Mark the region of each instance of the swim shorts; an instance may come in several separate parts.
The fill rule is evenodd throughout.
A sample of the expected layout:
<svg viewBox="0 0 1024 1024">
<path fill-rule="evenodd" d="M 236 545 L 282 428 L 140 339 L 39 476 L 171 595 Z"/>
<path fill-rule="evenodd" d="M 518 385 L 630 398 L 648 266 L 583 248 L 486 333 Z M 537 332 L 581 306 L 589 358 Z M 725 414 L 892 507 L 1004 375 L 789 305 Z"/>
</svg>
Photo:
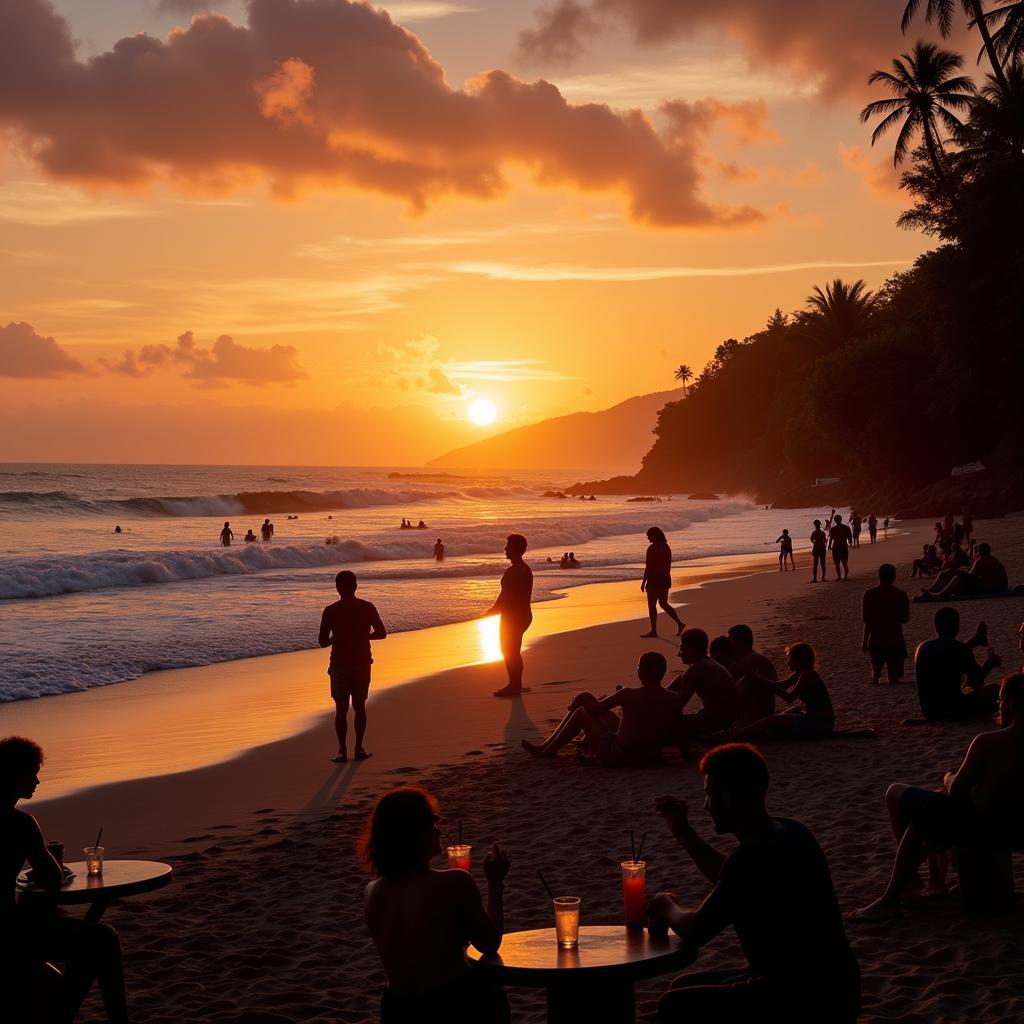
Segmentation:
<svg viewBox="0 0 1024 1024">
<path fill-rule="evenodd" d="M 874 670 L 879 672 L 884 665 L 894 678 L 902 678 L 904 671 L 904 665 L 907 655 L 905 641 L 901 640 L 897 643 L 869 643 L 868 650 Z"/>
<path fill-rule="evenodd" d="M 371 676 L 371 665 L 348 667 L 332 666 L 328 671 L 331 682 L 331 695 L 334 700 L 344 700 L 350 698 L 366 700 L 368 693 Z"/>
</svg>

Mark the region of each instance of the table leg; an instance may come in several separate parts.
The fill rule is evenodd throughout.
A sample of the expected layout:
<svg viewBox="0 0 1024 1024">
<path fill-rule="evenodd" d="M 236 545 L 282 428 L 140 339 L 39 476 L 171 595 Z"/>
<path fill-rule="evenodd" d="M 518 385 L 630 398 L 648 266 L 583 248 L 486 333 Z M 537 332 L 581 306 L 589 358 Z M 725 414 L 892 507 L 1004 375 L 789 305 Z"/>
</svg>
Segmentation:
<svg viewBox="0 0 1024 1024">
<path fill-rule="evenodd" d="M 84 916 L 83 920 L 89 924 L 94 924 L 98 923 L 106 910 L 114 900 L 112 899 L 97 899 L 90 904 Z"/>
<path fill-rule="evenodd" d="M 628 980 L 616 981 L 563 983 L 547 989 L 548 1024 L 578 1024 L 582 1021 L 600 1022 L 604 1024 L 635 1024 L 635 1003 L 633 983 Z"/>
</svg>

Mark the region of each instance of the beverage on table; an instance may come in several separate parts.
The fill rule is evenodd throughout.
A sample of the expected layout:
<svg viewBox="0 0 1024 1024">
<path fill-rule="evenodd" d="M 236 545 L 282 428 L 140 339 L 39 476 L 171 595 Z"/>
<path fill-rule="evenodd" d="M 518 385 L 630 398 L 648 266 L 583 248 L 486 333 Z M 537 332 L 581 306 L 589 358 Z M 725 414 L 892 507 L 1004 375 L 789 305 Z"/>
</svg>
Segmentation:
<svg viewBox="0 0 1024 1024">
<path fill-rule="evenodd" d="M 577 897 L 557 897 L 553 901 L 555 920 L 556 937 L 559 945 L 566 947 L 574 947 L 578 944 L 579 922 L 581 899 Z"/>
<path fill-rule="evenodd" d="M 467 844 L 460 844 L 447 847 L 448 864 L 449 868 L 454 868 L 469 871 L 471 862 L 471 845 Z"/>
<path fill-rule="evenodd" d="M 622 877 L 625 917 L 625 923 L 628 928 L 640 928 L 644 926 L 645 920 L 645 861 L 633 860 L 621 862 Z"/>
<path fill-rule="evenodd" d="M 83 852 L 85 857 L 88 875 L 94 877 L 102 875 L 104 851 L 104 847 L 100 846 L 90 846 L 84 848 Z"/>
</svg>

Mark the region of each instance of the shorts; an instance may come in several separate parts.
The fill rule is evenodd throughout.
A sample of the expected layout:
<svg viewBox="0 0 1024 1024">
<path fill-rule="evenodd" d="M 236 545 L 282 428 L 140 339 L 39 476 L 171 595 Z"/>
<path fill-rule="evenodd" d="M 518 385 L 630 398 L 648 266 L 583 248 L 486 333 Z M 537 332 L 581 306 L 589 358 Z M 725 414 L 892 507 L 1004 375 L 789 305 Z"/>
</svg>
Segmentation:
<svg viewBox="0 0 1024 1024">
<path fill-rule="evenodd" d="M 351 698 L 364 701 L 367 699 L 371 676 L 371 665 L 347 667 L 331 667 L 328 671 L 331 682 L 331 696 L 336 701 L 343 701 Z"/>
<path fill-rule="evenodd" d="M 849 556 L 849 552 L 847 547 L 842 547 L 834 546 L 832 549 L 832 554 L 834 561 L 838 562 L 841 561 L 847 561 Z"/>
<path fill-rule="evenodd" d="M 810 715 L 801 713 L 792 715 L 792 736 L 805 738 L 829 735 L 833 733 L 835 724 L 834 719 L 816 715 Z"/>
<path fill-rule="evenodd" d="M 933 791 L 918 787 L 909 787 L 901 796 L 898 809 L 901 819 L 918 831 L 931 851 L 938 852 L 957 846 L 969 846 L 988 845 L 995 841 L 995 837 L 969 801 L 953 800 L 947 793 Z"/>
<path fill-rule="evenodd" d="M 868 652 L 874 670 L 879 673 L 884 666 L 894 678 L 902 678 L 904 671 L 904 665 L 907 655 L 905 642 L 902 638 L 899 642 L 883 643 L 869 643 Z"/>
<path fill-rule="evenodd" d="M 662 594 L 667 595 L 671 588 L 671 577 L 666 575 L 652 575 L 647 578 L 646 589 L 648 593 L 658 595 Z"/>
</svg>

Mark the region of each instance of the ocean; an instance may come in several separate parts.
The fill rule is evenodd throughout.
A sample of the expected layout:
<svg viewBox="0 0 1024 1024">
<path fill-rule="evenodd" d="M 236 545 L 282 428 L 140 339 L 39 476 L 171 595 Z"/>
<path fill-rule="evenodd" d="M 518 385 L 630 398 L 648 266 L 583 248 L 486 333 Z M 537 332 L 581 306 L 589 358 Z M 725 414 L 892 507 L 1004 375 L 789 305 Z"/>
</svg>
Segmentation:
<svg viewBox="0 0 1024 1024">
<path fill-rule="evenodd" d="M 332 578 L 343 567 L 358 572 L 361 596 L 376 603 L 389 630 L 404 631 L 472 618 L 489 607 L 505 564 L 502 552 L 507 533 L 522 532 L 531 542 L 527 558 L 535 573 L 535 600 L 557 599 L 557 590 L 585 583 L 641 577 L 647 527 L 659 524 L 669 537 L 677 563 L 713 556 L 770 551 L 783 525 L 800 538 L 812 510 L 767 511 L 744 500 L 690 501 L 680 494 L 656 504 L 602 496 L 595 502 L 542 496 L 580 477 L 568 473 L 556 480 L 540 474 L 433 474 L 417 469 L 0 464 L 0 701 L 19 700 L 125 682 L 156 670 L 200 665 L 314 647 L 322 608 L 336 598 Z M 247 529 L 257 534 L 266 516 L 276 525 L 272 543 L 244 544 Z M 556 560 L 568 549 L 575 552 L 580 568 L 561 571 Z M 224 520 L 230 521 L 236 541 L 226 549 L 217 540 Z M 447 545 L 447 559 L 439 565 L 431 555 L 437 537 Z M 401 518 L 427 522 L 427 530 L 401 530 Z"/>
</svg>

